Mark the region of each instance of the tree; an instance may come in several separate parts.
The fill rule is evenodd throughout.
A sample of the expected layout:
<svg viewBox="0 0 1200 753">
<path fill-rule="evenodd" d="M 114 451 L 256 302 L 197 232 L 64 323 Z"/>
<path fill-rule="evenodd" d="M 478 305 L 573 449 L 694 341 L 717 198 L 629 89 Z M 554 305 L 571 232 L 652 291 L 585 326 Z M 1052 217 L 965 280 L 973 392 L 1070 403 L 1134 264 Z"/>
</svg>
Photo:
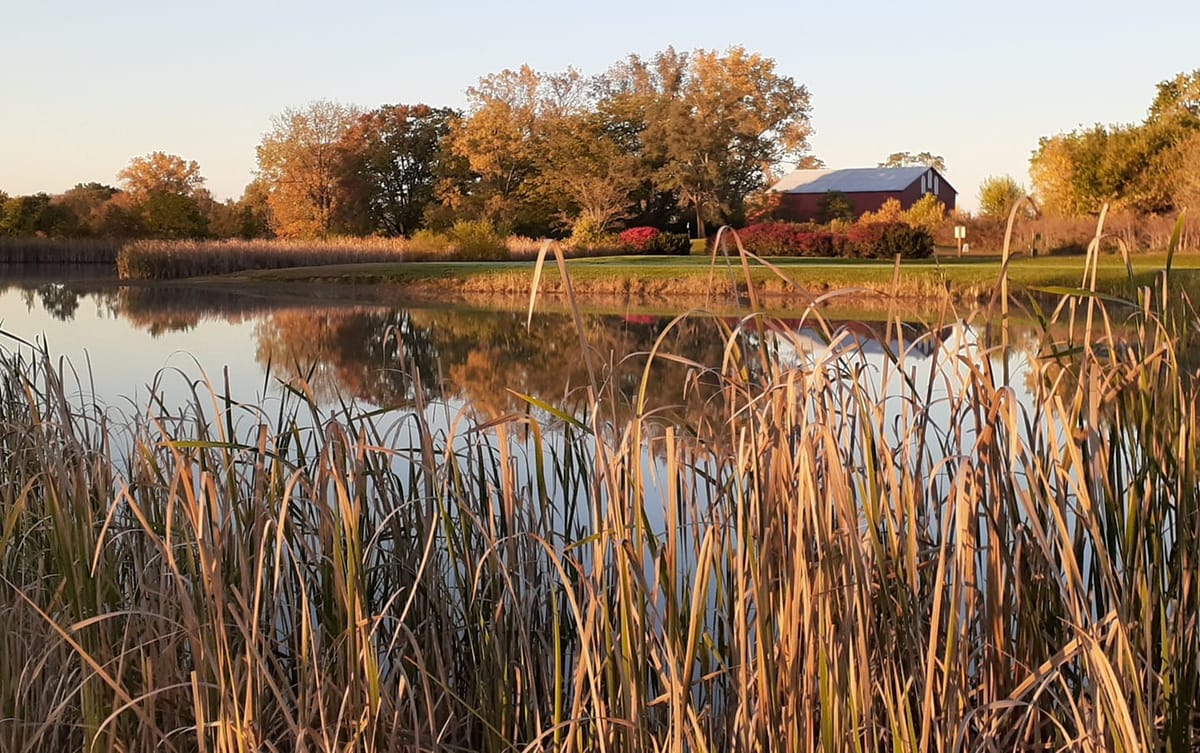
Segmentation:
<svg viewBox="0 0 1200 753">
<path fill-rule="evenodd" d="M 1150 109 L 1149 120 L 1182 119 L 1191 127 L 1200 127 L 1200 68 L 1189 73 L 1180 73 L 1172 79 L 1160 82 L 1157 86 L 1157 93 Z"/>
<path fill-rule="evenodd" d="M 1173 184 L 1171 200 L 1174 206 L 1179 209 L 1187 208 L 1190 213 L 1200 212 L 1200 132 L 1193 134 L 1173 148 L 1170 158 L 1171 162 L 1176 165 L 1176 178 Z"/>
<path fill-rule="evenodd" d="M 58 202 L 68 207 L 78 219 L 80 233 L 95 236 L 101 235 L 101 219 L 106 205 L 116 196 L 121 193 L 118 188 L 94 182 L 77 184 L 57 198 Z"/>
<path fill-rule="evenodd" d="M 154 192 L 173 194 L 183 196 L 190 196 L 204 184 L 205 180 L 200 174 L 199 164 L 194 161 L 187 161 L 176 155 L 155 151 L 141 157 L 135 157 L 117 176 L 128 192 L 139 198 Z"/>
<path fill-rule="evenodd" d="M 696 233 L 702 237 L 706 221 L 736 222 L 744 216 L 744 198 L 763 185 L 767 170 L 781 162 L 799 160 L 808 149 L 810 98 L 807 89 L 790 78 L 776 73 L 774 61 L 736 46 L 723 54 L 702 49 L 689 54 L 668 49 L 646 62 L 635 55 L 609 73 L 609 110 L 624 113 L 638 140 L 638 151 L 654 166 L 654 180 L 658 189 L 675 193 L 681 206 L 691 209 L 696 219 Z"/>
<path fill-rule="evenodd" d="M 627 153 L 608 131 L 605 119 L 597 113 L 583 113 L 554 119 L 546 128 L 544 156 L 539 182 L 549 195 L 560 197 L 560 218 L 565 226 L 571 227 L 574 235 L 582 233 L 602 234 L 609 231 L 614 223 L 627 217 L 633 203 L 632 194 L 640 185 L 643 175 L 636 155 Z"/>
<path fill-rule="evenodd" d="M 922 166 L 931 167 L 941 172 L 945 172 L 945 162 L 942 156 L 933 154 L 927 151 L 914 154 L 907 152 L 898 152 L 890 154 L 885 161 L 878 163 L 878 167 L 885 168 L 912 166 Z"/>
<path fill-rule="evenodd" d="M 981 183 L 978 193 L 978 199 L 981 213 L 987 216 L 1007 218 L 1013 206 L 1026 194 L 1025 189 L 1010 176 L 990 176 Z"/>
<path fill-rule="evenodd" d="M 272 120 L 272 126 L 257 148 L 258 176 L 269 186 L 269 201 L 278 235 L 289 237 L 318 237 L 332 233 L 335 214 L 344 198 L 344 186 L 341 180 L 344 174 L 343 153 L 339 147 L 360 114 L 356 108 L 331 101 L 319 100 L 299 109 L 286 109 Z"/>
<path fill-rule="evenodd" d="M 384 105 L 360 116 L 348 131 L 341 144 L 345 170 L 343 180 L 348 195 L 342 216 L 347 225 L 357 225 L 367 232 L 380 232 L 386 235 L 406 235 L 421 227 L 426 210 L 434 202 L 438 179 L 442 174 L 443 142 L 461 113 L 448 108 L 433 108 L 423 104 L 412 105 Z"/>
<path fill-rule="evenodd" d="M 196 198 L 192 196 L 167 191 L 155 190 L 146 195 L 141 203 L 144 230 L 151 236 L 157 238 L 176 239 L 199 238 L 207 234 L 208 223 Z"/>
<path fill-rule="evenodd" d="M 550 123 L 588 111 L 590 103 L 588 96 L 589 84 L 578 72 L 570 69 L 563 73 L 546 74 L 523 65 L 518 71 L 507 70 L 484 77 L 477 86 L 468 89 L 468 115 L 454 124 L 447 140 L 449 152 L 462 160 L 469 173 L 465 180 L 445 181 L 438 195 L 461 214 L 485 219 L 520 232 L 537 233 L 549 230 L 555 210 L 539 180 L 546 163 L 545 140 Z"/>
<path fill-rule="evenodd" d="M 818 218 L 820 222 L 826 224 L 835 220 L 852 221 L 857 217 L 854 205 L 845 193 L 831 190 L 822 195 L 818 202 Z M 899 208 L 898 202 L 896 202 L 897 208 Z"/>
<path fill-rule="evenodd" d="M 945 217 L 945 205 L 933 193 L 926 193 L 902 214 L 902 221 L 912 227 L 926 230 L 931 233 L 942 223 Z"/>
<path fill-rule="evenodd" d="M 43 192 L 31 195 L 11 197 L 0 206 L 0 234 L 15 237 L 69 237 L 78 233 L 78 220 L 69 207 L 52 201 L 51 197 Z"/>
</svg>

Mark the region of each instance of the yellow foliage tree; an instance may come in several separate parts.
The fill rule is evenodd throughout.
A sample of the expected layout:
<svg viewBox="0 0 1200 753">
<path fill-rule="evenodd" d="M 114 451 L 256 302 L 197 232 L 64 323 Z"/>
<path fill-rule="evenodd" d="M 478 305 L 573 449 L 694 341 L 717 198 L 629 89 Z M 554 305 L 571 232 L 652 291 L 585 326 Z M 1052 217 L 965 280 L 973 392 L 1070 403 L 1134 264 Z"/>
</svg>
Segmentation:
<svg viewBox="0 0 1200 753">
<path fill-rule="evenodd" d="M 927 193 L 902 214 L 901 221 L 912 227 L 926 230 L 932 233 L 943 221 L 945 217 L 945 206 L 933 193 Z"/>
<path fill-rule="evenodd" d="M 185 160 L 179 156 L 159 151 L 154 151 L 144 156 L 132 158 L 130 163 L 116 175 L 129 193 L 141 197 L 155 192 L 183 196 L 192 196 L 205 182 L 197 162 Z"/>
<path fill-rule="evenodd" d="M 359 115 L 357 108 L 330 101 L 313 101 L 302 109 L 286 109 L 272 121 L 272 129 L 265 135 L 257 149 L 259 176 L 269 187 L 269 204 L 274 218 L 276 234 L 283 237 L 318 237 L 328 235 L 333 229 L 333 219 L 344 189 L 340 182 L 344 158 L 338 146 Z"/>
</svg>

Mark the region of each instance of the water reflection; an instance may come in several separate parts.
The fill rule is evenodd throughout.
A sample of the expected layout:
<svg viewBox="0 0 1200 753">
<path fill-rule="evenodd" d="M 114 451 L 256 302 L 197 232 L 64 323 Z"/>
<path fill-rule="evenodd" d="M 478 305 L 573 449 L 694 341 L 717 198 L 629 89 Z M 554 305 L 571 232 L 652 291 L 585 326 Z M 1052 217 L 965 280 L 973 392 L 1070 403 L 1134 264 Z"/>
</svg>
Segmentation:
<svg viewBox="0 0 1200 753">
<path fill-rule="evenodd" d="M 454 308 L 426 309 L 315 301 L 301 293 L 283 297 L 196 288 L 118 287 L 100 282 L 53 283 L 38 280 L 13 284 L 0 295 L 0 302 L 20 295 L 27 318 L 5 316 L 5 330 L 29 338 L 50 321 L 67 322 L 89 342 L 120 341 L 124 367 L 142 369 L 141 384 L 147 384 L 164 364 L 163 346 L 192 354 L 209 374 L 219 374 L 226 365 L 243 380 L 230 389 L 246 400 L 265 384 L 292 385 L 327 406 L 350 401 L 391 408 L 441 398 L 461 400 L 486 419 L 530 408 L 522 394 L 570 410 L 582 403 L 589 376 L 573 318 L 564 314 L 539 314 L 528 330 L 521 312 Z M 815 325 L 812 319 L 786 318 L 767 321 L 695 317 L 671 324 L 671 318 L 645 315 L 585 315 L 584 338 L 603 381 L 602 391 L 614 396 L 611 414 L 615 420 L 631 415 L 639 401 L 671 423 L 694 428 L 729 418 L 722 382 L 712 373 L 728 361 L 729 332 L 737 331 L 732 345 L 748 352 L 764 347 L 773 352 L 765 363 L 756 358 L 737 359 L 744 380 L 766 364 L 799 365 L 810 354 L 832 347 L 856 351 L 866 366 L 882 372 L 882 362 L 903 351 L 910 366 L 930 361 L 946 339 L 961 335 L 958 324 L 893 324 L 855 320 Z M 991 345 L 986 329 L 971 336 L 982 349 Z M 647 354 L 654 349 L 671 357 L 655 359 L 647 373 Z M 98 395 L 108 403 L 129 393 Z"/>
</svg>

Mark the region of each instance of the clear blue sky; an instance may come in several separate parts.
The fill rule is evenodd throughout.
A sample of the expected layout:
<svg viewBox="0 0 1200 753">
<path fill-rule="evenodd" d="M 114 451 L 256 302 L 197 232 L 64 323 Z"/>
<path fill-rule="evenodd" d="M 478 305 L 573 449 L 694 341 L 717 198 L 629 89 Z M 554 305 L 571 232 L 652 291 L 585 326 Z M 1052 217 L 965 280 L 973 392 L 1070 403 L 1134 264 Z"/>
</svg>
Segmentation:
<svg viewBox="0 0 1200 753">
<path fill-rule="evenodd" d="M 931 151 L 945 156 L 949 180 L 959 190 L 961 207 L 975 208 L 978 184 L 989 174 L 1010 174 L 1028 185 L 1027 159 L 1040 136 L 1098 122 L 1134 122 L 1143 118 L 1158 81 L 1200 67 L 1200 2 L 1148 0 L 1143 2 L 1024 0 L 1004 3 L 859 1 L 718 3 L 707 0 L 444 2 L 228 2 L 43 0 L 5 3 L 0 50 L 0 189 L 12 194 L 63 191 L 79 181 L 116 182 L 116 173 L 134 156 L 161 149 L 197 161 L 217 198 L 237 197 L 252 175 L 255 147 L 275 113 L 324 97 L 366 107 L 401 102 L 462 107 L 466 88 L 488 73 L 527 64 L 548 72 L 574 66 L 586 73 L 599 73 L 632 51 L 646 56 L 666 47 L 724 49 L 737 44 L 775 59 L 778 71 L 806 85 L 813 95 L 813 152 L 833 167 L 872 166 L 893 151 Z"/>
</svg>

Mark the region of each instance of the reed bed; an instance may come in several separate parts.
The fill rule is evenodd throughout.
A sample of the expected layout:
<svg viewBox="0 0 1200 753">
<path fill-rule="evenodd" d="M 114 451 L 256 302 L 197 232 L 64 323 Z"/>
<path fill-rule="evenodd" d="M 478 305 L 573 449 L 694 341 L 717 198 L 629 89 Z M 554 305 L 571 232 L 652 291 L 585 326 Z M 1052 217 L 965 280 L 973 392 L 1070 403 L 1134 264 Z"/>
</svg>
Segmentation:
<svg viewBox="0 0 1200 753">
<path fill-rule="evenodd" d="M 9 264 L 30 265 L 73 265 L 94 264 L 111 265 L 115 264 L 122 241 L 113 239 L 60 239 L 38 238 L 0 238 L 0 265 Z"/>
<path fill-rule="evenodd" d="M 1200 737 L 1200 446 L 1196 381 L 1181 363 L 1182 335 L 1195 324 L 1143 288 L 1139 306 L 1106 309 L 1098 298 L 1074 296 L 1041 316 L 1066 338 L 1045 337 L 1026 391 L 1005 382 L 1006 350 L 950 338 L 895 347 L 873 377 L 854 338 L 827 327 L 827 348 L 804 350 L 784 332 L 767 339 L 755 316 L 734 327 L 712 323 L 727 346 L 722 364 L 687 364 L 711 392 L 719 419 L 678 426 L 635 397 L 630 420 L 611 420 L 618 397 L 597 358 L 586 396 L 481 423 L 443 401 L 425 405 L 414 382 L 412 409 L 392 418 L 294 400 L 271 411 L 236 403 L 219 387 L 198 387 L 188 408 L 122 420 L 87 401 L 44 349 L 19 348 L 0 360 L 0 749 L 119 751 L 809 751 L 1192 750 Z M 914 352 L 934 354 L 924 369 Z"/>
<path fill-rule="evenodd" d="M 122 278 L 138 280 L 175 279 L 225 274 L 243 271 L 292 267 L 398 261 L 405 259 L 406 243 L 403 239 L 345 238 L 343 239 L 298 241 L 286 240 L 158 241 L 148 240 L 132 242 L 122 247 L 117 258 L 118 273 Z"/>
<path fill-rule="evenodd" d="M 114 256 L 121 278 L 135 280 L 159 280 L 218 275 L 254 270 L 380 262 L 423 261 L 496 261 L 533 259 L 544 241 L 517 236 L 456 239 L 452 236 L 427 233 L 413 238 L 362 238 L 352 237 L 323 240 L 280 240 L 161 241 L 145 240 L 126 243 Z M 619 253 L 618 249 L 591 248 L 574 251 L 572 256 L 592 256 Z"/>
</svg>

